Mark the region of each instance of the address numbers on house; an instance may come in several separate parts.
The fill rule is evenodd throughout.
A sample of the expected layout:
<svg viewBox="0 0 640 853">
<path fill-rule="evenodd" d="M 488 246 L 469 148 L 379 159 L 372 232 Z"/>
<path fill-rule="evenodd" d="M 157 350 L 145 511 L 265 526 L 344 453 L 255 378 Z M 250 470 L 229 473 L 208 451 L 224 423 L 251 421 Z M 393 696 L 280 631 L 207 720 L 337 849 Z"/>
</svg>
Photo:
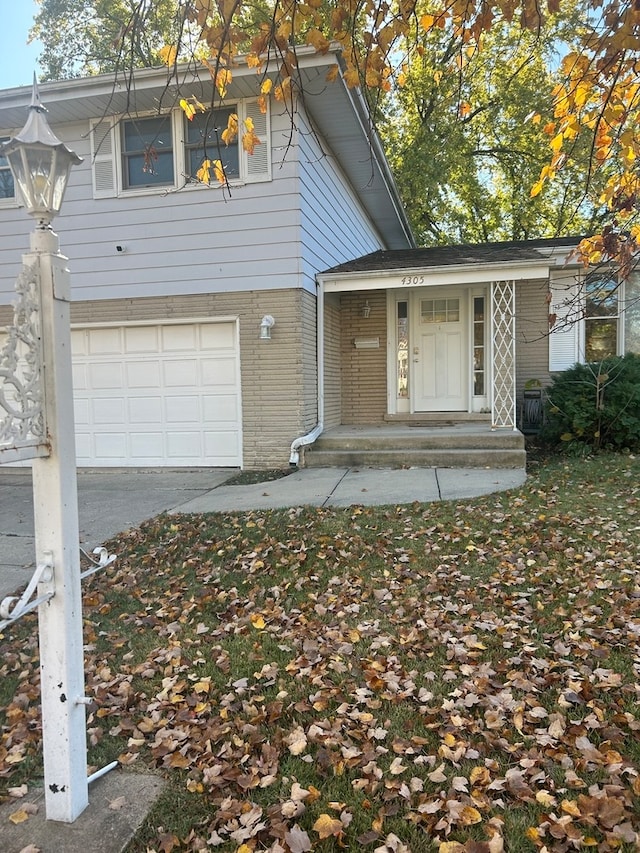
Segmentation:
<svg viewBox="0 0 640 853">
<path fill-rule="evenodd" d="M 424 284 L 424 275 L 418 275 L 414 276 L 406 276 L 402 277 L 401 282 L 402 286 L 419 286 Z"/>
</svg>

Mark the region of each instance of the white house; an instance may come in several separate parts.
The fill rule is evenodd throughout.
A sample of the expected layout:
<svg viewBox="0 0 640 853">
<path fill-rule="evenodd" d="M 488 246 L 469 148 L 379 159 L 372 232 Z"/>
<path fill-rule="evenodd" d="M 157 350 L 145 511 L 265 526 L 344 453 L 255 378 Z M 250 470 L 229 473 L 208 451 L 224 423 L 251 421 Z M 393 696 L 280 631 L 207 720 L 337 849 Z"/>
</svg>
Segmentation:
<svg viewBox="0 0 640 853">
<path fill-rule="evenodd" d="M 206 104 L 213 96 L 211 81 L 186 75 L 178 90 L 163 70 L 137 71 L 132 86 L 118 85 L 108 75 L 41 85 L 41 96 L 56 134 L 85 159 L 72 173 L 63 209 L 54 224 L 71 267 L 75 410 L 79 466 L 224 466 L 262 468 L 311 461 L 304 448 L 339 427 L 379 427 L 396 422 L 418 424 L 425 430 L 442 421 L 469 423 L 490 444 L 498 433 L 516 435 L 525 384 L 548 383 L 551 373 L 584 358 L 639 348 L 635 282 L 614 290 L 602 276 L 591 277 L 576 299 L 582 271 L 572 254 L 575 238 L 416 250 L 394 182 L 360 93 L 326 77 L 341 61 L 335 52 L 321 56 L 309 49 L 300 53 L 300 87 L 294 106 L 269 98 L 265 111 L 258 106 L 259 80 L 254 70 L 239 65 L 222 106 L 189 122 L 177 101 L 187 92 Z M 19 208 L 8 168 L 0 161 L 0 324 L 11 323 L 14 283 L 31 226 L 28 216 Z M 21 88 L 0 92 L 0 137 L 8 138 L 23 126 L 31 90 Z M 260 141 L 253 154 L 218 142 L 230 111 L 251 118 Z M 219 157 L 226 165 L 229 187 L 204 186 L 193 178 L 204 157 Z M 521 442 L 511 457 L 498 447 L 504 464 L 525 464 Z M 261 324 L 269 328 L 270 338 L 261 337 Z"/>
</svg>

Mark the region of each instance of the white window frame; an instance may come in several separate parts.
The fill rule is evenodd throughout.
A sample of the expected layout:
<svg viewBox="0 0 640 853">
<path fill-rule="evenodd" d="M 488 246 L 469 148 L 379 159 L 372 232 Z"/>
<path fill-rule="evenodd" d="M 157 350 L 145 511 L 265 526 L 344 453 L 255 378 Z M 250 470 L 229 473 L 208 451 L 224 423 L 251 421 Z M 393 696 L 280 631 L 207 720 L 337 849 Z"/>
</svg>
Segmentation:
<svg viewBox="0 0 640 853">
<path fill-rule="evenodd" d="M 127 116 L 113 117 L 93 122 L 91 129 L 93 185 L 94 198 L 147 196 L 165 194 L 179 189 L 183 191 L 198 191 L 211 186 L 216 187 L 219 183 L 213 179 L 210 185 L 188 179 L 186 165 L 186 135 L 184 129 L 184 112 L 178 108 L 170 111 L 173 148 L 174 179 L 172 184 L 160 184 L 144 187 L 139 186 L 125 187 L 122 134 L 122 122 L 131 119 Z M 244 99 L 237 101 L 219 104 L 220 108 L 233 107 L 238 113 L 239 135 L 238 147 L 240 177 L 229 179 L 229 186 L 241 186 L 247 184 L 272 180 L 271 155 L 271 117 L 268 103 L 266 115 L 259 111 L 257 99 Z M 242 145 L 242 129 L 248 116 L 261 125 L 255 130 L 262 143 L 253 155 L 247 154 Z M 141 120 L 158 114 L 152 111 L 138 114 Z"/>
<path fill-rule="evenodd" d="M 8 209 L 17 208 L 21 206 L 19 191 L 14 182 L 14 195 L 10 197 L 0 197 L 0 209 Z M 9 133 L 5 131 L 0 133 L 0 143 L 6 142 L 13 137 L 16 133 Z M 2 167 L 3 169 L 8 168 L 8 164 L 6 167 Z"/>
<path fill-rule="evenodd" d="M 549 371 L 553 374 L 570 368 L 577 363 L 585 364 L 586 354 L 586 279 L 589 274 L 581 271 L 564 269 L 555 274 L 551 273 L 550 286 L 551 298 L 550 313 L 556 314 L 556 323 L 549 333 Z M 617 337 L 616 342 L 617 356 L 625 353 L 625 293 L 624 282 L 620 282 L 617 291 L 618 306 L 617 321 Z"/>
</svg>

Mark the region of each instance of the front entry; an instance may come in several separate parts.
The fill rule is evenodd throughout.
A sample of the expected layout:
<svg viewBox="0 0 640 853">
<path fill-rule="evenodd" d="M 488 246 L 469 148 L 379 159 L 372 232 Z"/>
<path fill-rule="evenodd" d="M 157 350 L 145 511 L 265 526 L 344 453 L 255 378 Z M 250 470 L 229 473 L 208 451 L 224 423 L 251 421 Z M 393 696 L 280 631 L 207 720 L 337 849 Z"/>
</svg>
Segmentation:
<svg viewBox="0 0 640 853">
<path fill-rule="evenodd" d="M 466 299 L 460 290 L 431 289 L 414 290 L 412 297 L 413 335 L 412 358 L 412 396 L 413 410 L 417 412 L 438 412 L 467 411 L 468 405 L 467 335 L 466 328 Z"/>
</svg>

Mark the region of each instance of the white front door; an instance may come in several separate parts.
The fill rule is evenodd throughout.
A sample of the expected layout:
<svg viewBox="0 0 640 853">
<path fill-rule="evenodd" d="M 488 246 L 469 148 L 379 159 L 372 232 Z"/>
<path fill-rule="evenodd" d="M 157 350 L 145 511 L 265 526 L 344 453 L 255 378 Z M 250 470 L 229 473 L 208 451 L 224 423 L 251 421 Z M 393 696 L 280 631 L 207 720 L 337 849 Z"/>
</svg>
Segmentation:
<svg viewBox="0 0 640 853">
<path fill-rule="evenodd" d="M 422 289 L 414 292 L 412 302 L 413 326 L 412 367 L 412 407 L 415 412 L 466 411 L 468 407 L 468 391 L 466 309 L 465 294 L 458 290 Z"/>
</svg>

